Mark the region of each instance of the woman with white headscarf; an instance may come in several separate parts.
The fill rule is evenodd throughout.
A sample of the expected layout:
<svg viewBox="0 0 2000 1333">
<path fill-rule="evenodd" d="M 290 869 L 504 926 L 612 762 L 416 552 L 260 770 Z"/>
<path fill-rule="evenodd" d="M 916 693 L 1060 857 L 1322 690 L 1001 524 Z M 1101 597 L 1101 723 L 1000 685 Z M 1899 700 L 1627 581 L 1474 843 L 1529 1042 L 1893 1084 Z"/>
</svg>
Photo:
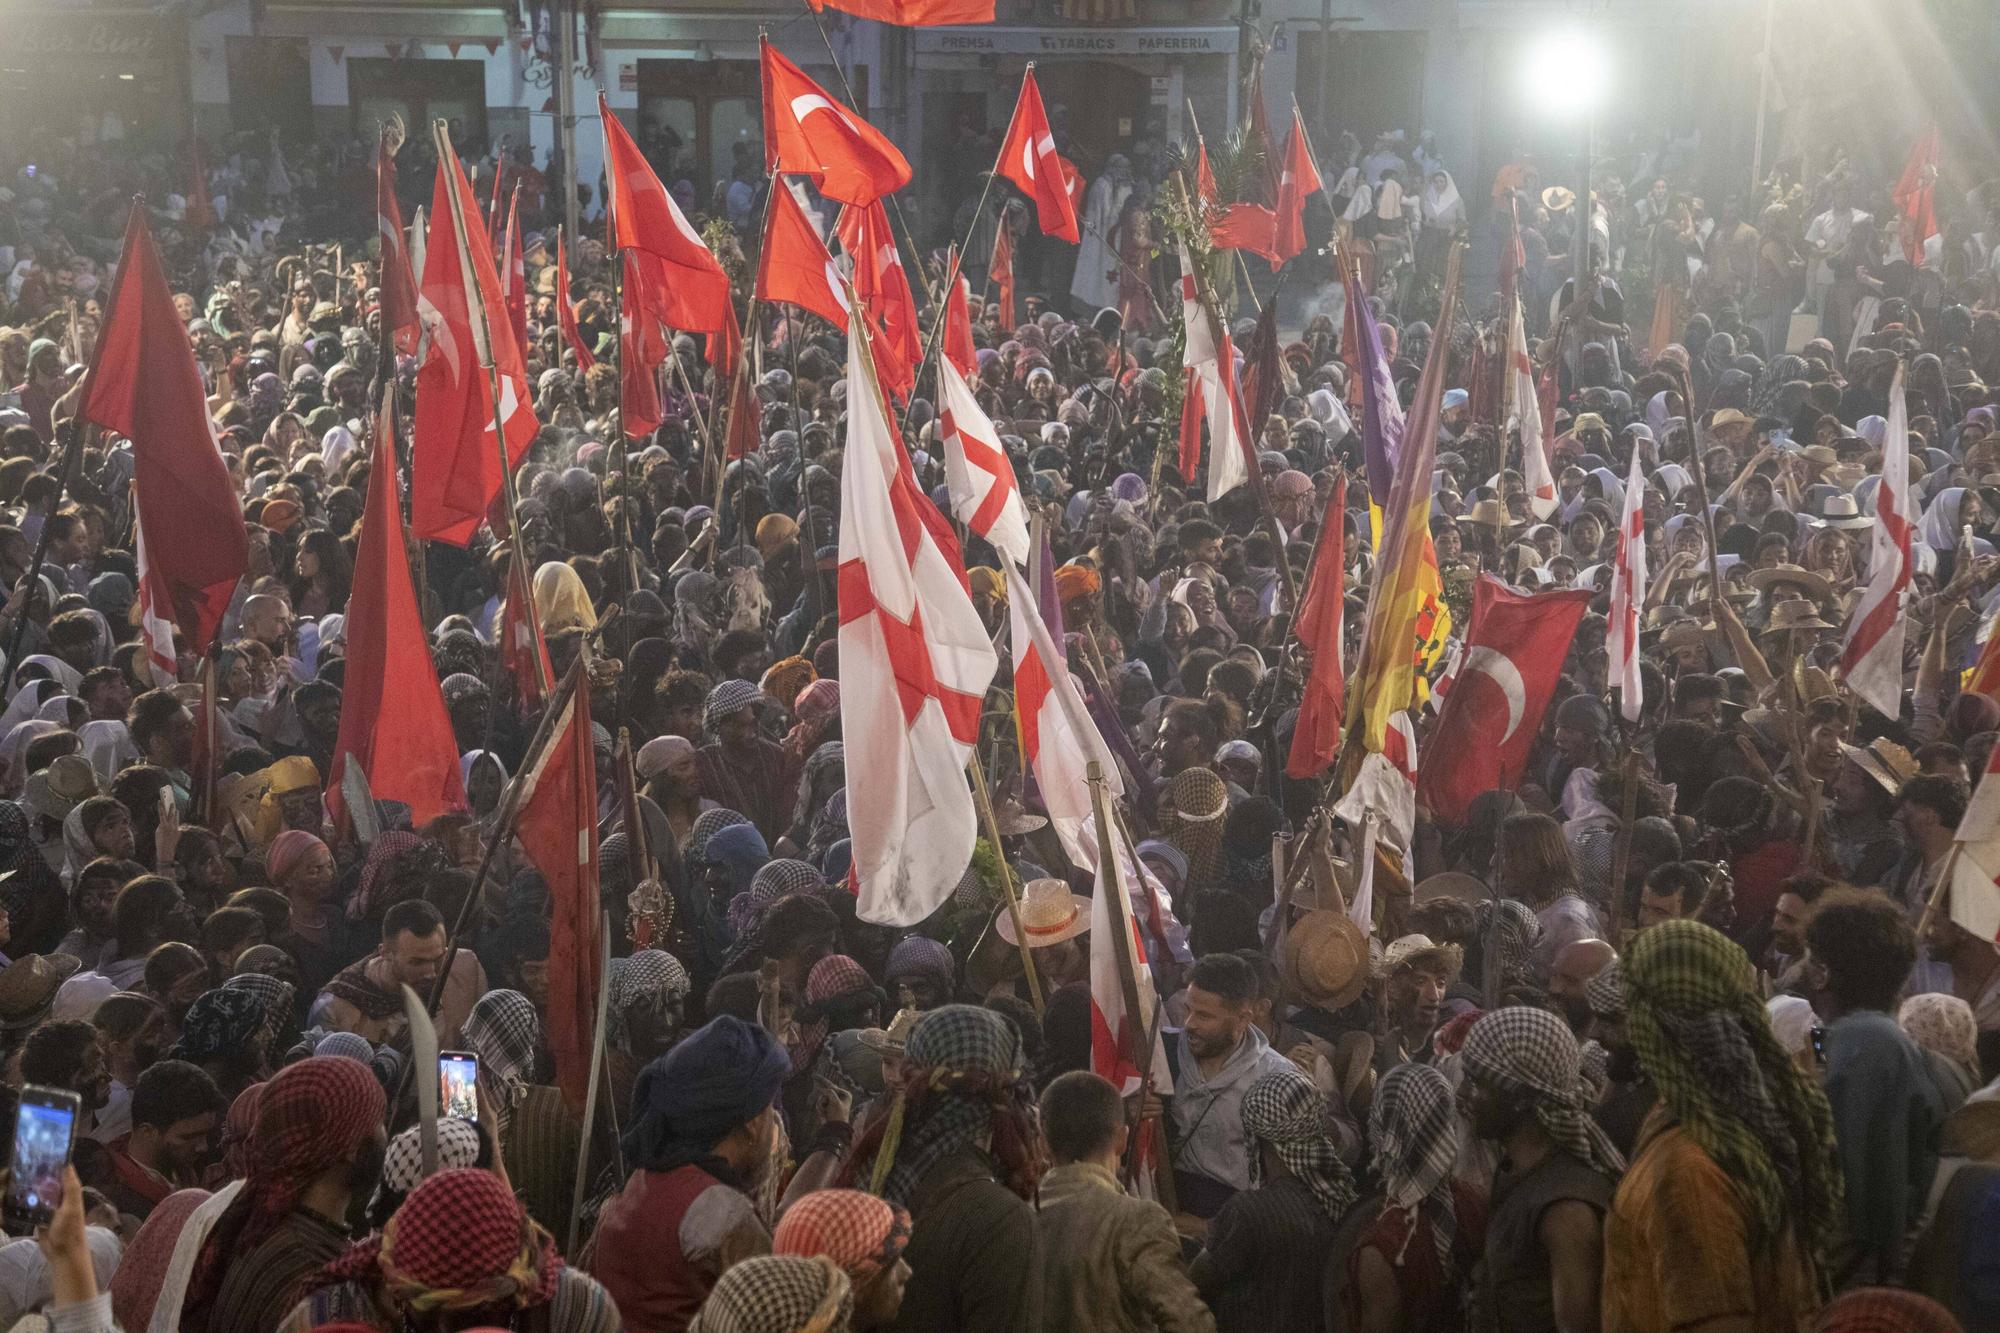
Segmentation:
<svg viewBox="0 0 2000 1333">
<path fill-rule="evenodd" d="M 1961 538 L 1963 525 L 1977 520 L 1979 498 L 1962 485 L 1942 490 L 1924 510 L 1919 525 L 1919 539 L 1940 558 L 1949 555 L 1956 547 Z"/>
</svg>

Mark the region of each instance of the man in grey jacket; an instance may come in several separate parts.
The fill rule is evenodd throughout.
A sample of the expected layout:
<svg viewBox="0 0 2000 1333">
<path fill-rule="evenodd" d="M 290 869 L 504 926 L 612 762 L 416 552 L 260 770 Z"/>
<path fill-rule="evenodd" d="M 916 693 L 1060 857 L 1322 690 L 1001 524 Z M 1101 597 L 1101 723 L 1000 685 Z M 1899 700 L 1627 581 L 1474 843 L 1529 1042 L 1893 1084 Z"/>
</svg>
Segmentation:
<svg viewBox="0 0 2000 1333">
<path fill-rule="evenodd" d="M 1176 1078 L 1172 1120 L 1177 1197 L 1183 1211 L 1202 1217 L 1212 1216 L 1229 1195 L 1250 1186 L 1250 1151 L 1241 1116 L 1242 1099 L 1251 1084 L 1268 1071 L 1295 1067 L 1271 1045 L 1252 1019 L 1258 979 L 1244 959 L 1225 953 L 1199 959 L 1188 976 L 1186 1021 L 1177 1043 Z"/>
<path fill-rule="evenodd" d="M 1088 1071 L 1073 1071 L 1054 1079 L 1040 1098 L 1041 1121 L 1053 1164 L 1040 1181 L 1037 1226 L 1046 1264 L 1039 1327 L 1042 1333 L 1213 1333 L 1216 1321 L 1186 1273 L 1172 1219 L 1159 1204 L 1126 1194 L 1116 1175 L 1129 1135 L 1123 1100 L 1112 1083 Z"/>
</svg>

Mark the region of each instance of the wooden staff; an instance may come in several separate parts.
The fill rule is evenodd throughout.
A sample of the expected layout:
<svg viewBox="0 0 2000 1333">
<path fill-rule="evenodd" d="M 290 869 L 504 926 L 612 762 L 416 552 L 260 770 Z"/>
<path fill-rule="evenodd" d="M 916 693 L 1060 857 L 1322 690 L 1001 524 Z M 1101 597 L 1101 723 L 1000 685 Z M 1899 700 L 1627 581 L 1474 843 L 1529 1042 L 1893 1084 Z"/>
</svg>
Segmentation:
<svg viewBox="0 0 2000 1333">
<path fill-rule="evenodd" d="M 1038 1018 L 1045 1012 L 1045 998 L 1020 909 L 1020 898 L 1014 883 L 1012 870 L 1006 858 L 984 774 L 975 754 L 967 765 L 975 803 L 993 849 L 1008 910 L 1015 932 L 1017 945 L 1030 992 L 1032 1006 Z"/>
<path fill-rule="evenodd" d="M 601 912 L 601 942 L 593 1040 L 589 1064 L 589 1077 L 573 1182 L 566 1246 L 571 1254 L 576 1252 L 586 1188 L 589 1180 L 589 1163 L 598 1105 L 600 1080 L 608 1080 L 605 1057 L 609 1001 L 609 977 L 611 957 L 610 914 Z"/>
<path fill-rule="evenodd" d="M 1639 755 L 1635 745 L 1628 744 L 1620 769 L 1623 786 L 1621 797 L 1621 823 L 1616 840 L 1611 888 L 1609 938 L 1614 948 L 1620 948 L 1623 924 L 1624 884 L 1628 877 L 1639 780 Z"/>
</svg>

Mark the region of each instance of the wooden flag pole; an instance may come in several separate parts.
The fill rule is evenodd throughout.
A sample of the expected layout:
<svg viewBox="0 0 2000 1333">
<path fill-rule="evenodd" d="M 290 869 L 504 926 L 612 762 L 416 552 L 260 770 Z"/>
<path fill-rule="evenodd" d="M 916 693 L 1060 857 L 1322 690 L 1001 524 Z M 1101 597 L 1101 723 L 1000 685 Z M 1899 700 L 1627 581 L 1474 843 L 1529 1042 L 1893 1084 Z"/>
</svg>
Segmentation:
<svg viewBox="0 0 2000 1333">
<path fill-rule="evenodd" d="M 1033 1010 L 1039 1018 L 1045 1011 L 1046 1001 L 1020 909 L 1020 897 L 1014 882 L 1012 869 L 1006 858 L 984 773 L 975 753 L 967 765 L 971 778 L 972 791 L 979 815 L 993 849 L 1022 964 L 1027 979 Z"/>
<path fill-rule="evenodd" d="M 600 913 L 601 942 L 594 1031 L 589 1067 L 589 1077 L 572 1189 L 571 1205 L 565 1244 L 567 1251 L 575 1254 L 589 1174 L 589 1162 L 599 1100 L 599 1081 L 609 1076 L 604 1066 L 609 999 L 609 977 L 611 957 L 611 934 L 609 913 Z"/>
</svg>

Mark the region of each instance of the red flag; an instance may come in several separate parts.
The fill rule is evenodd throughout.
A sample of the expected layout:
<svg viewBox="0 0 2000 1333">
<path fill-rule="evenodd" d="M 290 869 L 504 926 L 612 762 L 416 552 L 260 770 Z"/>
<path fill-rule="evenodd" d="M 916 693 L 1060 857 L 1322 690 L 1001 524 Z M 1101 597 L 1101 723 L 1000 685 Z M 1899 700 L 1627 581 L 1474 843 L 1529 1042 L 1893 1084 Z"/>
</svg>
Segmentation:
<svg viewBox="0 0 2000 1333">
<path fill-rule="evenodd" d="M 658 371 L 671 351 L 657 320 L 647 313 L 658 301 L 649 288 L 648 268 L 637 250 L 626 250 L 622 256 L 622 297 L 620 313 L 621 428 L 629 438 L 641 438 L 654 432 L 664 419 L 664 407 L 660 396 Z"/>
<path fill-rule="evenodd" d="M 1276 196 L 1273 268 L 1303 252 L 1306 244 L 1303 216 L 1307 200 L 1322 189 L 1322 182 L 1308 147 L 1301 116 L 1295 104 L 1292 124 L 1286 143 Z"/>
<path fill-rule="evenodd" d="M 1240 202 L 1226 206 L 1210 223 L 1211 241 L 1217 248 L 1243 250 L 1267 259 L 1276 267 L 1281 263 L 1277 247 L 1278 219 L 1273 210 L 1256 203 Z"/>
<path fill-rule="evenodd" d="M 822 240 L 783 179 L 774 179 L 754 294 L 759 301 L 788 303 L 819 315 L 844 331 L 848 326 L 848 315 L 843 280 Z"/>
<path fill-rule="evenodd" d="M 967 25 L 991 24 L 995 17 L 995 0 L 806 0 L 815 13 L 830 8 L 865 19 L 903 26 Z"/>
<path fill-rule="evenodd" d="M 732 461 L 743 458 L 756 451 L 761 446 L 761 407 L 746 358 L 737 365 L 730 377 L 728 418 L 725 437 L 725 458 Z"/>
<path fill-rule="evenodd" d="M 1455 762 L 1425 765 L 1419 780 L 1420 799 L 1443 825 L 1459 823 L 1473 798 L 1488 790 L 1514 787 L 1520 779 L 1575 632 L 1593 593 L 1589 590 L 1565 590 L 1530 595 L 1514 591 L 1490 574 L 1477 580 L 1464 658 L 1429 745 L 1432 752 L 1456 756 Z"/>
<path fill-rule="evenodd" d="M 1892 193 L 1899 215 L 1899 234 L 1905 256 L 1912 265 L 1922 266 L 1925 241 L 1939 232 L 1934 206 L 1940 147 L 1938 127 L 1934 121 L 1913 145 L 1902 173 Z"/>
<path fill-rule="evenodd" d="M 508 583 L 505 600 L 501 608 L 500 651 L 502 666 L 515 682 L 518 702 L 523 712 L 538 710 L 548 698 L 554 678 L 526 571 L 517 559 L 508 560 Z"/>
<path fill-rule="evenodd" d="M 500 272 L 505 305 L 517 345 L 524 354 L 529 346 L 526 315 L 526 277 L 523 241 L 520 229 L 518 205 L 519 194 L 517 189 L 511 198 L 505 234 L 504 265 Z"/>
<path fill-rule="evenodd" d="M 610 249 L 636 252 L 644 281 L 637 285 L 648 314 L 670 328 L 710 335 L 709 357 L 712 364 L 734 364 L 738 331 L 727 275 L 669 195 L 600 92 L 599 105 L 604 134 L 610 217 Z M 633 304 L 633 287 L 625 288 L 624 305 Z"/>
<path fill-rule="evenodd" d="M 523 794 L 516 832 L 520 843 L 547 884 L 551 906 L 548 976 L 549 999 L 543 1025 L 560 1087 L 572 1108 L 581 1108 L 588 1088 L 596 1000 L 603 948 L 598 879 L 597 795 L 587 672 L 578 668 L 546 744 L 521 777 Z"/>
<path fill-rule="evenodd" d="M 889 139 L 858 113 L 840 104 L 796 65 L 777 52 L 768 39 L 760 39 L 766 170 L 773 176 L 786 173 L 808 176 L 823 196 L 850 205 L 867 205 L 909 183 L 913 175 L 908 161 Z"/>
<path fill-rule="evenodd" d="M 914 296 L 882 204 L 878 201 L 862 208 L 851 206 L 843 209 L 836 228 L 843 245 L 854 262 L 854 287 L 863 309 L 885 336 L 873 340 L 882 385 L 891 391 L 906 397 L 914 387 L 914 369 L 923 357 L 921 325 Z"/>
<path fill-rule="evenodd" d="M 538 432 L 523 357 L 501 297 L 499 276 L 485 232 L 476 226 L 476 200 L 448 141 L 442 141 L 420 297 L 431 345 L 418 377 L 412 466 L 411 529 L 417 537 L 466 546 L 504 486 L 490 374 L 497 374 L 500 386 L 499 413 L 506 440 L 507 467 L 517 467 Z"/>
<path fill-rule="evenodd" d="M 1014 239 L 1003 212 L 1001 223 L 997 229 L 993 250 L 989 262 L 989 279 L 993 285 L 997 319 L 1000 328 L 1011 332 L 1016 327 L 1015 282 L 1013 267 Z"/>
<path fill-rule="evenodd" d="M 1218 206 L 1220 202 L 1219 192 L 1205 147 L 1205 140 L 1197 137 L 1198 151 L 1196 165 L 1196 192 L 1198 200 L 1204 205 L 1210 207 Z"/>
<path fill-rule="evenodd" d="M 1311 653 L 1311 669 L 1304 688 L 1285 772 L 1293 779 L 1308 779 L 1323 773 L 1338 756 L 1344 716 L 1344 672 L 1342 658 L 1345 604 L 1344 527 L 1346 476 L 1340 472 L 1322 522 L 1313 565 L 1296 624 L 1298 639 Z"/>
<path fill-rule="evenodd" d="M 577 357 L 579 369 L 588 372 L 595 364 L 595 357 L 582 339 L 571 295 L 571 285 L 566 260 L 565 239 L 558 231 L 556 252 L 557 286 L 556 301 L 559 331 Z"/>
<path fill-rule="evenodd" d="M 1080 227 L 1031 64 L 1025 71 L 1014 113 L 999 153 L 996 170 L 1035 202 L 1042 233 L 1074 243 L 1080 242 Z"/>
<path fill-rule="evenodd" d="M 382 323 L 398 353 L 414 356 L 418 348 L 421 328 L 416 285 L 411 266 L 396 187 L 395 163 L 385 135 L 378 140 L 377 175 L 377 205 L 380 248 L 379 281 Z"/>
<path fill-rule="evenodd" d="M 948 257 L 946 271 L 954 276 L 947 298 L 943 351 L 945 358 L 964 375 L 976 374 L 977 358 L 970 320 L 968 283 Z"/>
<path fill-rule="evenodd" d="M 357 545 L 347 623 L 347 648 L 340 725 L 327 780 L 327 804 L 337 824 L 346 817 L 342 779 L 347 763 L 359 764 L 375 797 L 407 803 L 413 825 L 420 827 L 438 815 L 465 807 L 457 743 L 431 661 L 428 641 L 411 578 L 396 475 L 393 414 L 386 406 L 378 417 L 364 517 Z"/>
<path fill-rule="evenodd" d="M 1080 214 L 1087 186 L 1086 182 L 1079 168 L 1068 158 L 1059 156 L 1057 162 L 1063 174 L 1063 178 L 1073 214 Z"/>
<path fill-rule="evenodd" d="M 247 537 L 236 488 L 229 477 L 207 412 L 206 391 L 144 215 L 143 204 L 135 201 L 79 416 L 132 440 L 137 513 L 147 535 L 150 577 L 163 593 L 187 649 L 201 655 L 208 651 L 248 562 Z"/>
</svg>

